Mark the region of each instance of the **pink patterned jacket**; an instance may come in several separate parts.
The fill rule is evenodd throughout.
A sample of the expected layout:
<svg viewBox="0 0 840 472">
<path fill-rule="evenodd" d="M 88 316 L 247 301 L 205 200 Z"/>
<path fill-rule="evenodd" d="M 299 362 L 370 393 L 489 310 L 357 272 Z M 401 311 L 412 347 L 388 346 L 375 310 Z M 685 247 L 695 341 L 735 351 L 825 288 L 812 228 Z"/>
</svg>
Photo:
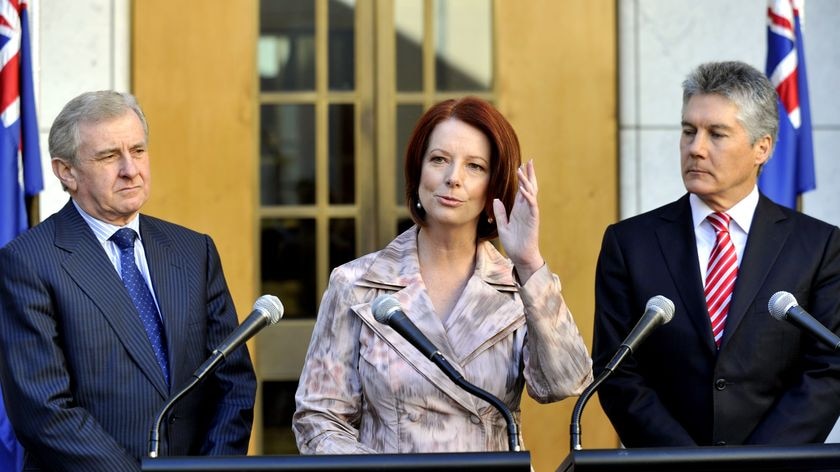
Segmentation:
<svg viewBox="0 0 840 472">
<path fill-rule="evenodd" d="M 462 390 L 424 356 L 388 326 L 374 320 L 370 303 L 381 293 L 393 294 L 399 301 L 405 313 L 467 380 L 503 400 L 518 419 L 523 386 L 535 400 L 545 404 L 578 394 L 592 381 L 592 364 L 586 346 L 562 296 L 560 280 L 545 265 L 521 287 L 513 277 L 513 265 L 487 241 L 478 245 L 475 271 L 449 317 L 443 322 L 435 313 L 420 275 L 415 227 L 397 237 L 381 251 L 370 254 L 334 269 L 322 300 L 297 391 L 293 428 L 300 451 L 305 454 L 391 453 L 490 451 L 508 450 L 505 420 L 493 407 Z"/>
</svg>

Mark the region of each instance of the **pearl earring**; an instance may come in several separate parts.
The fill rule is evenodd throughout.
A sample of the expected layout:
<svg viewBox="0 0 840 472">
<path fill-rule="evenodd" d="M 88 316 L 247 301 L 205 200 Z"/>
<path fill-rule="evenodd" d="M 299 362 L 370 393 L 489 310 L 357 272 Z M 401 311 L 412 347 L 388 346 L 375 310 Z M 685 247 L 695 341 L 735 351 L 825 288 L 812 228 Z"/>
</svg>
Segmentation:
<svg viewBox="0 0 840 472">
<path fill-rule="evenodd" d="M 416 208 L 419 210 L 422 210 L 422 206 L 420 201 L 418 200 L 416 204 Z"/>
<path fill-rule="evenodd" d="M 494 223 L 494 219 L 493 217 L 489 217 L 488 216 L 487 221 L 489 224 L 493 224 Z"/>
</svg>

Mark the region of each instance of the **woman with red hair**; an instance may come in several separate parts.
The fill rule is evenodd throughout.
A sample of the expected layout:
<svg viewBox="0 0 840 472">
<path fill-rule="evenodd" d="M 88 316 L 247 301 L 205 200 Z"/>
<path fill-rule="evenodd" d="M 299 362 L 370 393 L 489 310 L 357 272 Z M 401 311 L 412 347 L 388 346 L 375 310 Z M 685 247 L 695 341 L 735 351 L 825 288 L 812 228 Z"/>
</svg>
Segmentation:
<svg viewBox="0 0 840 472">
<path fill-rule="evenodd" d="M 471 97 L 437 103 L 420 118 L 408 143 L 405 163 L 406 197 L 415 225 L 382 249 L 334 269 L 322 301 L 296 396 L 297 409 L 292 422 L 300 452 L 316 454 L 495 451 L 508 449 L 505 418 L 492 406 L 468 394 L 388 325 L 375 321 L 371 303 L 382 294 L 394 296 L 403 311 L 465 379 L 502 400 L 518 422 L 523 388 L 538 402 L 553 402 L 581 392 L 591 380 L 591 359 L 561 293 L 560 279 L 550 271 L 541 255 L 538 242 L 539 216 L 537 200 L 538 187 L 533 161 L 521 166 L 519 142 L 509 122 L 486 101 Z M 508 257 L 501 255 L 489 240 L 498 237 Z"/>
</svg>

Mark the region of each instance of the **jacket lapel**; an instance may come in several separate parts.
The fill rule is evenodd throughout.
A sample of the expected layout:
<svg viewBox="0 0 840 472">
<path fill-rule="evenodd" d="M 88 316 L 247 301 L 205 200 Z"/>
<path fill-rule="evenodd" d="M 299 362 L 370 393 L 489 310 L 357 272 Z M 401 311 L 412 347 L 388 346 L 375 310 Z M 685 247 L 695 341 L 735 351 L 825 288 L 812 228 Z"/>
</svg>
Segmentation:
<svg viewBox="0 0 840 472">
<path fill-rule="evenodd" d="M 792 228 L 783 212 L 765 196 L 761 195 L 751 224 L 743 259 L 740 264 L 722 340 L 722 347 L 735 332 L 750 306 L 754 303 L 758 291 L 768 276 Z"/>
<path fill-rule="evenodd" d="M 676 307 L 675 317 L 684 317 L 689 319 L 707 346 L 710 354 L 716 351 L 704 295 L 697 256 L 696 241 L 690 205 L 687 194 L 678 201 L 664 209 L 662 215 L 663 223 L 656 231 L 659 244 L 670 275 L 673 280 L 683 305 Z"/>
<path fill-rule="evenodd" d="M 517 290 L 513 276 L 513 265 L 505 258 L 487 241 L 478 246 L 475 273 L 465 288 L 451 315 L 447 318 L 443 327 L 448 340 L 452 340 L 450 348 L 455 359 L 461 364 L 465 366 L 473 359 L 500 339 L 506 337 L 513 331 L 524 325 L 525 319 L 521 304 L 516 303 L 514 295 Z"/>
<path fill-rule="evenodd" d="M 401 336 L 388 326 L 377 322 L 372 315 L 370 303 L 364 303 L 352 307 L 353 311 L 358 315 L 367 326 L 386 342 L 411 366 L 421 375 L 461 406 L 472 413 L 477 413 L 476 399 L 459 387 L 451 380 L 429 359 L 425 357 L 412 345 Z M 422 327 L 415 310 L 406 311 L 406 314 L 431 341 L 440 349 L 438 342 Z M 404 291 L 393 293 L 402 306 L 407 306 L 410 298 Z M 443 353 L 453 366 L 460 374 L 465 375 L 461 366 Z"/>
<path fill-rule="evenodd" d="M 517 310 L 512 293 L 516 291 L 509 262 L 488 243 L 479 244 L 475 275 L 471 278 L 445 326 L 436 315 L 420 275 L 416 247 L 416 226 L 401 235 L 380 252 L 360 281 L 359 285 L 391 292 L 400 303 L 405 313 L 441 352 L 459 373 L 469 380 L 464 368 L 474 357 L 510 332 L 524 324 L 524 314 L 521 309 Z M 447 377 L 437 366 L 391 328 L 374 320 L 370 306 L 372 301 L 351 307 L 368 327 L 389 344 L 403 359 L 444 393 L 470 412 L 477 413 L 477 400 Z M 481 307 L 469 300 L 484 298 Z"/>
<path fill-rule="evenodd" d="M 67 203 L 57 216 L 55 245 L 71 253 L 62 263 L 63 268 L 79 287 L 98 308 L 139 368 L 164 398 L 168 395 L 168 390 L 141 321 L 127 292 L 118 274 L 95 236 L 71 202 Z M 93 316 L 87 313 L 79 313 L 78 316 Z"/>
<path fill-rule="evenodd" d="M 183 338 L 188 317 L 184 316 L 189 308 L 185 294 L 189 288 L 187 275 L 181 264 L 181 258 L 172 247 L 171 241 L 159 229 L 155 220 L 141 215 L 140 230 L 153 287 L 163 322 L 169 356 L 171 381 L 174 387 L 178 385 L 191 374 L 186 367 L 178 363 L 186 358 L 182 352 L 184 343 L 175 341 Z"/>
</svg>

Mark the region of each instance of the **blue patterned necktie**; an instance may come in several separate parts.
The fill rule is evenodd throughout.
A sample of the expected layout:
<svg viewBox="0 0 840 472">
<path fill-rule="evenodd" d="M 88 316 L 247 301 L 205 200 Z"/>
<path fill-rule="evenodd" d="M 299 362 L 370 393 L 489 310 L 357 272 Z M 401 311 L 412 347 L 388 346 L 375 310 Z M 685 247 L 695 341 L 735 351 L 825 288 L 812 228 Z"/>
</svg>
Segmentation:
<svg viewBox="0 0 840 472">
<path fill-rule="evenodd" d="M 168 386 L 170 379 L 166 344 L 162 321 L 149 288 L 135 262 L 134 249 L 134 244 L 137 234 L 132 228 L 121 228 L 109 238 L 120 248 L 120 263 L 122 280 L 138 312 L 155 355 L 160 366 L 165 380 Z"/>
</svg>

